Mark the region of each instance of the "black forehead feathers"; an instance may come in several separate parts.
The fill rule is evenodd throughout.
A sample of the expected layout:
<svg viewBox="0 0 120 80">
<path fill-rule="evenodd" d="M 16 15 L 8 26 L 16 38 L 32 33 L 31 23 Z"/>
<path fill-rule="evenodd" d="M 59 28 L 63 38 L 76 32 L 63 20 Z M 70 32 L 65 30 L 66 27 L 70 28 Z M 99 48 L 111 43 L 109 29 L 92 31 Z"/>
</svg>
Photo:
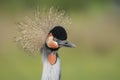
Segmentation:
<svg viewBox="0 0 120 80">
<path fill-rule="evenodd" d="M 62 26 L 56 26 L 48 33 L 52 33 L 55 38 L 62 40 L 66 40 L 67 38 L 67 34 L 65 30 Z"/>
</svg>

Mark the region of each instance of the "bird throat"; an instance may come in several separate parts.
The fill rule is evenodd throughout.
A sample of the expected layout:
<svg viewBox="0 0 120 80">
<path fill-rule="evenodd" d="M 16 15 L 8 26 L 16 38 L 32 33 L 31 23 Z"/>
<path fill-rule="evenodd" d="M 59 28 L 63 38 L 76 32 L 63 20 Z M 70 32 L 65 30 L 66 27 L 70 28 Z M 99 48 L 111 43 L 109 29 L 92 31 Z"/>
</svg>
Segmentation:
<svg viewBox="0 0 120 80">
<path fill-rule="evenodd" d="M 52 51 L 48 56 L 48 60 L 51 65 L 54 65 L 55 64 L 57 59 L 56 54 L 55 55 Z"/>
</svg>

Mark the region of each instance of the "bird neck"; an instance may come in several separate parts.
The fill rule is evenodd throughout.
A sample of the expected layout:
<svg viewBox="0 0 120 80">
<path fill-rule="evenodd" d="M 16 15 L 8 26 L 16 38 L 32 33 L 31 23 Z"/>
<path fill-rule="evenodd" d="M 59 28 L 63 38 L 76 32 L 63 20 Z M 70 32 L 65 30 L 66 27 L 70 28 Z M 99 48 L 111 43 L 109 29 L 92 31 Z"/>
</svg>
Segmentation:
<svg viewBox="0 0 120 80">
<path fill-rule="evenodd" d="M 60 61 L 59 56 L 57 52 L 57 50 L 53 50 L 49 49 L 45 44 L 41 50 L 42 52 L 42 58 L 43 66 L 42 79 L 40 80 L 60 80 L 60 74 L 61 76 L 60 72 L 61 74 L 60 65 Z M 56 59 L 54 62 L 55 57 Z M 49 61 L 52 60 L 51 62 Z M 55 56 L 52 56 L 53 55 Z M 52 58 L 54 59 L 51 59 Z"/>
</svg>

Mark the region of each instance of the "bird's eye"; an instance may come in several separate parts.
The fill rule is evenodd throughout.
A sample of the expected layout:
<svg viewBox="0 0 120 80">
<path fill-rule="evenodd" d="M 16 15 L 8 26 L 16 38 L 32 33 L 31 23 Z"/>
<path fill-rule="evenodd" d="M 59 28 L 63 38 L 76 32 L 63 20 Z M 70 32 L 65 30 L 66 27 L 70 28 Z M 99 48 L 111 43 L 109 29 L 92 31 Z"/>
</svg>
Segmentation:
<svg viewBox="0 0 120 80">
<path fill-rule="evenodd" d="M 57 42 L 58 41 L 55 37 L 53 40 Z"/>
<path fill-rule="evenodd" d="M 65 44 L 68 44 L 66 41 Z"/>
</svg>

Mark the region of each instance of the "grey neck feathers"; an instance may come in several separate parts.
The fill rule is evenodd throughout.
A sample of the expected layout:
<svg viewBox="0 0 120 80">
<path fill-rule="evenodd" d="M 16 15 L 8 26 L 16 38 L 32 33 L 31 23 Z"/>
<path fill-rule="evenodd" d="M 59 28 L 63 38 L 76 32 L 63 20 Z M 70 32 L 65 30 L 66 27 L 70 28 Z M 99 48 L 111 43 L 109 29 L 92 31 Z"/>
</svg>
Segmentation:
<svg viewBox="0 0 120 80">
<path fill-rule="evenodd" d="M 43 69 L 42 75 L 42 79 L 40 80 L 60 80 L 61 73 L 60 64 L 60 60 L 58 55 L 57 50 L 52 50 L 47 47 L 44 45 L 42 49 L 41 48 L 42 55 Z M 55 64 L 51 65 L 48 60 L 48 56 L 52 51 L 55 55 L 56 53 L 57 59 L 57 60 Z"/>
</svg>

